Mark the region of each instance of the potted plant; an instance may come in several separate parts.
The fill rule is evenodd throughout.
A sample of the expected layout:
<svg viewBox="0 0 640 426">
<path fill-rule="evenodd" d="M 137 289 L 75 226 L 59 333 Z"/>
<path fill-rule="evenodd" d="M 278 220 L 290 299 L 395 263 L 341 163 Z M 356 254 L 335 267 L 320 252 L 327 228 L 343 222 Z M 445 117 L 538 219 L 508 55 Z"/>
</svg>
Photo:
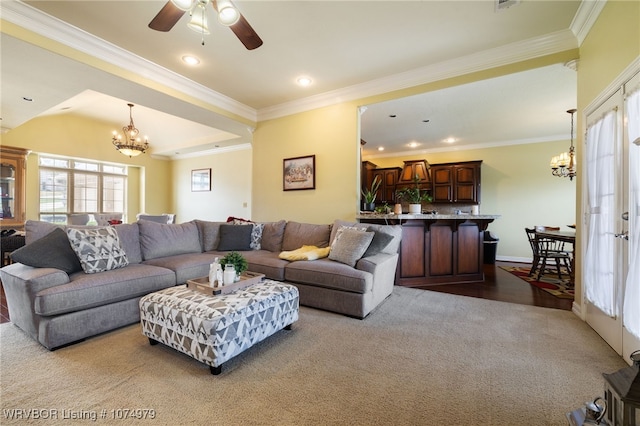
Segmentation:
<svg viewBox="0 0 640 426">
<path fill-rule="evenodd" d="M 220 264 L 224 270 L 225 264 L 229 264 L 233 265 L 236 273 L 236 282 L 242 273 L 248 269 L 248 262 L 239 252 L 233 251 L 223 257 L 220 261 Z"/>
<path fill-rule="evenodd" d="M 364 206 L 363 210 L 368 211 L 374 211 L 375 207 L 375 201 L 377 196 L 377 192 L 381 183 L 380 175 L 376 175 L 371 184 L 371 187 L 368 189 L 362 189 L 361 193 L 363 198 Z"/>
<path fill-rule="evenodd" d="M 415 186 L 413 187 L 407 187 L 396 191 L 396 199 L 406 200 L 409 204 L 409 214 L 417 214 L 421 213 L 421 202 L 431 202 L 433 198 L 432 197 L 427 190 L 420 189 L 421 178 L 416 174 L 413 179 Z"/>
</svg>

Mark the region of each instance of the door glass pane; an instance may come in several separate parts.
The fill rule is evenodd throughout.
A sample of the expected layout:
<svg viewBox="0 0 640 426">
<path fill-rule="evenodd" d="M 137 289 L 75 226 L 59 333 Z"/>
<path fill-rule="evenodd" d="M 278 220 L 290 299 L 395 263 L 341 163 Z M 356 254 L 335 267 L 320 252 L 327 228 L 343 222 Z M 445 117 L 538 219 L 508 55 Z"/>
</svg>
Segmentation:
<svg viewBox="0 0 640 426">
<path fill-rule="evenodd" d="M 15 210 L 15 188 L 16 168 L 13 164 L 5 163 L 0 164 L 0 192 L 2 203 L 2 214 L 1 218 L 6 219 L 10 219 L 14 218 Z"/>
</svg>

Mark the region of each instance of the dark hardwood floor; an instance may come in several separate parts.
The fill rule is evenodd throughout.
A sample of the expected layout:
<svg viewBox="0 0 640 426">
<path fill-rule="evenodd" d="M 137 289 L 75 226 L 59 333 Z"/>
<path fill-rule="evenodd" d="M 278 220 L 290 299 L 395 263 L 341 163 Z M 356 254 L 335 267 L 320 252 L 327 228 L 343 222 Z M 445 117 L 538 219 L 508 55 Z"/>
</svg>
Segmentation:
<svg viewBox="0 0 640 426">
<path fill-rule="evenodd" d="M 484 283 L 456 284 L 422 287 L 428 290 L 506 302 L 566 310 L 571 310 L 573 300 L 557 298 L 529 284 L 523 280 L 503 270 L 498 266 L 527 266 L 527 264 L 503 262 L 496 262 L 495 265 L 488 264 L 484 266 L 485 279 Z M 9 322 L 9 316 L 6 299 L 3 287 L 0 284 L 0 323 Z"/>
</svg>

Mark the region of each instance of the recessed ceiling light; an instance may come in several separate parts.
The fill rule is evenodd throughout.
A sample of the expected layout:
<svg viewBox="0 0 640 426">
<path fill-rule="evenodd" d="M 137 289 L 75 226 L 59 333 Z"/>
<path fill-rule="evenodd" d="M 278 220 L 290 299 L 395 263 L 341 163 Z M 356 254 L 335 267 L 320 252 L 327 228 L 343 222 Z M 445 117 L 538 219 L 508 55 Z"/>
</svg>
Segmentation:
<svg viewBox="0 0 640 426">
<path fill-rule="evenodd" d="M 408 146 L 412 148 L 415 148 L 419 146 L 420 145 L 416 142 L 410 142 Z"/>
<path fill-rule="evenodd" d="M 182 57 L 183 62 L 184 62 L 189 65 L 194 66 L 199 64 L 201 62 L 200 61 L 197 57 L 189 55 L 186 55 Z"/>
<path fill-rule="evenodd" d="M 456 139 L 454 137 L 451 137 L 444 139 L 444 142 L 448 143 L 452 143 L 456 142 Z"/>
<path fill-rule="evenodd" d="M 298 85 L 305 87 L 311 85 L 312 81 L 311 78 L 305 76 L 303 77 L 298 77 L 296 81 Z"/>
<path fill-rule="evenodd" d="M 33 100 L 32 98 L 28 97 L 23 97 L 23 100 L 28 102 L 32 102 Z"/>
<path fill-rule="evenodd" d="M 391 118 L 395 118 L 398 116 L 395 114 L 390 114 L 389 117 Z"/>
<path fill-rule="evenodd" d="M 384 151 L 385 148 L 381 146 L 382 147 L 378 147 L 378 151 Z"/>
<path fill-rule="evenodd" d="M 427 123 L 431 121 L 429 119 L 425 119 L 421 121 L 425 123 Z"/>
</svg>

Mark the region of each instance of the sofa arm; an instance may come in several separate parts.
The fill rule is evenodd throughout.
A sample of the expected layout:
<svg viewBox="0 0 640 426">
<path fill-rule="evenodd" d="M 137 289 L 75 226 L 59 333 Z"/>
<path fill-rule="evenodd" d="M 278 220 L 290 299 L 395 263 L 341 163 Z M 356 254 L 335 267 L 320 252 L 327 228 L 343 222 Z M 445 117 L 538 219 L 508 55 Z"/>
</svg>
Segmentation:
<svg viewBox="0 0 640 426">
<path fill-rule="evenodd" d="M 375 298 L 388 296 L 393 291 L 396 275 L 396 269 L 399 256 L 398 254 L 379 253 L 375 255 L 360 259 L 356 264 L 356 269 L 362 270 L 371 273 L 373 277 L 372 290 Z"/>
<path fill-rule="evenodd" d="M 34 308 L 34 302 L 36 294 L 45 289 L 68 283 L 70 281 L 68 274 L 63 271 L 52 268 L 36 268 L 24 265 L 20 263 L 15 263 L 0 269 L 0 277 L 6 296 L 10 321 L 26 332 L 31 335 L 34 339 L 38 340 L 38 332 L 39 318 L 36 314 Z"/>
</svg>

